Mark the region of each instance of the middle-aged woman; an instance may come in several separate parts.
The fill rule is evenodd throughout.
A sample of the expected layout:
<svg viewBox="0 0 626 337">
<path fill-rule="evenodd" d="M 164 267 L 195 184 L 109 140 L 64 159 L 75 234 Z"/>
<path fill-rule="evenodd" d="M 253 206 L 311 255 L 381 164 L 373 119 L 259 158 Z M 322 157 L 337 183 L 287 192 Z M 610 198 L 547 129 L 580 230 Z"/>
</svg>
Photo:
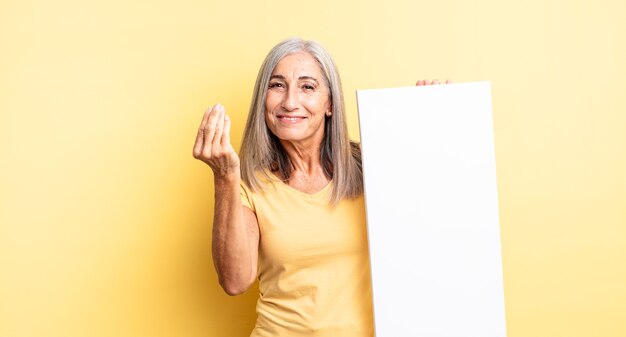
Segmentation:
<svg viewBox="0 0 626 337">
<path fill-rule="evenodd" d="M 374 335 L 370 274 L 364 206 L 360 148 L 348 138 L 343 95 L 338 71 L 329 53 L 316 42 L 290 39 L 277 44 L 267 55 L 257 77 L 239 159 L 230 142 L 230 121 L 223 106 L 217 104 L 204 113 L 193 150 L 194 157 L 207 163 L 213 171 L 215 188 L 215 205 L 212 246 L 213 258 L 221 286 L 231 296 L 247 291 L 258 276 L 260 294 L 257 304 L 257 321 L 251 337 L 270 336 L 370 336 Z M 419 81 L 418 85 L 432 84 L 427 81 Z"/>
</svg>

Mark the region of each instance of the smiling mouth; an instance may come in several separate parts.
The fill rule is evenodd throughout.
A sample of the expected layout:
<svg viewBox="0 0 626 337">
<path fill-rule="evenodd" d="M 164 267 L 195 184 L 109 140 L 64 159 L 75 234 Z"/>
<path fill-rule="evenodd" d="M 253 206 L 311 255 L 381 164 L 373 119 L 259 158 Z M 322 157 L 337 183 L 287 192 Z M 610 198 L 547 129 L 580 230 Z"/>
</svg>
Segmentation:
<svg viewBox="0 0 626 337">
<path fill-rule="evenodd" d="M 277 116 L 278 119 L 285 122 L 297 122 L 306 119 L 306 117 L 298 116 L 279 116 L 281 115 Z"/>
</svg>

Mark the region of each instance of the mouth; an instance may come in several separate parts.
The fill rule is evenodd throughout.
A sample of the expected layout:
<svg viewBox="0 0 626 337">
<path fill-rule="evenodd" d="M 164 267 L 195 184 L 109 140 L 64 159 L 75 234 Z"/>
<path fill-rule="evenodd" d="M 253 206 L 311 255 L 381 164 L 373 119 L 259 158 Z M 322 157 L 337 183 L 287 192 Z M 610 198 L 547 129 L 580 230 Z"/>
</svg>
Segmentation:
<svg viewBox="0 0 626 337">
<path fill-rule="evenodd" d="M 302 121 L 308 117 L 301 116 L 285 115 L 276 115 L 277 119 L 285 123 L 296 123 Z"/>
</svg>

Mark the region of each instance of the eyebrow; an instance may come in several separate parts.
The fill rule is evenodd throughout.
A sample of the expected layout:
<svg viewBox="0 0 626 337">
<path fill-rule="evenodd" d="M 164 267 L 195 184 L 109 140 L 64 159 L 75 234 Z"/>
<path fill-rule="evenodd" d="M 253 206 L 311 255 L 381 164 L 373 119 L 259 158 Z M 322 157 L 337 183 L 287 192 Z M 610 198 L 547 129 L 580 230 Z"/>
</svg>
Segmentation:
<svg viewBox="0 0 626 337">
<path fill-rule="evenodd" d="M 318 81 L 315 77 L 309 76 L 301 76 L 297 79 L 300 80 L 312 80 L 318 83 Z M 285 76 L 278 74 L 277 75 L 273 75 L 269 78 L 272 79 L 276 79 L 285 80 Z"/>
</svg>

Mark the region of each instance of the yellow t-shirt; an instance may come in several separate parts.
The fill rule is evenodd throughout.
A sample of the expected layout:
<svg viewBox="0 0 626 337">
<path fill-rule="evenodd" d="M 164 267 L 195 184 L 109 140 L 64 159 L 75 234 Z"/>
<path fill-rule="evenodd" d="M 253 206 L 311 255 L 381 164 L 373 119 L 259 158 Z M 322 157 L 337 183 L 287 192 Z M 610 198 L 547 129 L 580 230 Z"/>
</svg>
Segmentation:
<svg viewBox="0 0 626 337">
<path fill-rule="evenodd" d="M 252 209 L 258 220 L 260 232 L 259 255 L 259 281 L 260 295 L 257 305 L 258 318 L 251 337 L 303 336 L 312 337 L 369 337 L 374 336 L 370 270 L 363 196 L 352 200 L 343 200 L 335 208 L 329 207 L 328 198 L 331 188 L 330 184 L 321 191 L 310 195 L 289 186 L 276 178 L 266 183 L 263 191 L 254 194 L 242 182 L 241 187 L 242 204 Z"/>
</svg>

